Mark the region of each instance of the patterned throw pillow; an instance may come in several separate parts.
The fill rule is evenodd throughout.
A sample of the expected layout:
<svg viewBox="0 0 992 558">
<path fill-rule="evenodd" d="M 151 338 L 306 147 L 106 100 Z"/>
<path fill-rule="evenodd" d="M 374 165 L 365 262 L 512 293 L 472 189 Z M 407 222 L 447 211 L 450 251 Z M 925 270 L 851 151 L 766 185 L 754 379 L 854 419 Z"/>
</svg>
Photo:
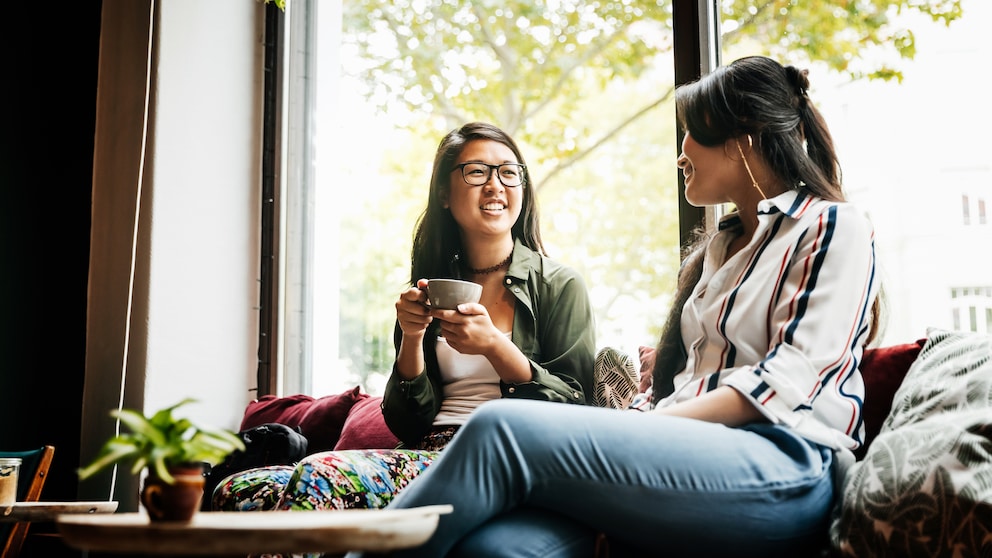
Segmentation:
<svg viewBox="0 0 992 558">
<path fill-rule="evenodd" d="M 841 555 L 862 558 L 889 556 L 914 556 L 967 558 L 992 556 L 992 337 L 973 333 L 930 329 L 926 343 L 894 397 L 892 409 L 864 459 L 853 465 L 848 473 L 831 528 L 831 544 Z"/>
<path fill-rule="evenodd" d="M 209 510 L 226 512 L 241 511 L 261 511 L 274 510 L 283 494 L 285 488 L 295 469 L 295 465 L 274 465 L 246 470 L 229 476 L 221 481 L 214 490 L 210 499 L 211 506 Z"/>
<path fill-rule="evenodd" d="M 298 464 L 276 508 L 282 510 L 377 509 L 384 507 L 406 486 L 438 457 L 438 452 L 418 450 L 362 449 L 324 452 L 308 456 Z"/>
<path fill-rule="evenodd" d="M 628 354 L 611 347 L 605 347 L 598 352 L 595 362 L 594 377 L 594 393 L 593 401 L 596 406 L 623 409 L 628 407 L 639 390 L 639 376 L 633 360 Z"/>
</svg>

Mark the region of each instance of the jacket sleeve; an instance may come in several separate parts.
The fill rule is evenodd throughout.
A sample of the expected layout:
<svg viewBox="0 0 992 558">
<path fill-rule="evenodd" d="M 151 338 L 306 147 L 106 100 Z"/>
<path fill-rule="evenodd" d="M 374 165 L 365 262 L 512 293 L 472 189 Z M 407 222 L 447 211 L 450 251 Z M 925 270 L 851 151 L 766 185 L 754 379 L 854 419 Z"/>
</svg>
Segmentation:
<svg viewBox="0 0 992 558">
<path fill-rule="evenodd" d="M 555 276 L 544 278 L 549 288 L 533 303 L 537 325 L 536 342 L 538 349 L 530 360 L 533 379 L 529 382 L 516 384 L 500 383 L 503 397 L 541 400 L 582 404 L 590 404 L 593 398 L 593 374 L 595 362 L 595 334 L 592 308 L 585 282 L 578 273 L 566 266 L 555 271 Z"/>
<path fill-rule="evenodd" d="M 413 447 L 428 433 L 439 410 L 443 396 L 438 375 L 428 372 L 437 369 L 436 354 L 427 348 L 427 340 L 437 336 L 432 326 L 425 335 L 424 350 L 427 371 L 412 380 L 404 380 L 397 374 L 395 361 L 384 391 L 382 409 L 386 424 L 397 438 L 401 440 L 403 447 Z M 397 322 L 394 331 L 394 344 L 398 353 L 399 344 L 402 337 L 402 332 Z"/>
</svg>

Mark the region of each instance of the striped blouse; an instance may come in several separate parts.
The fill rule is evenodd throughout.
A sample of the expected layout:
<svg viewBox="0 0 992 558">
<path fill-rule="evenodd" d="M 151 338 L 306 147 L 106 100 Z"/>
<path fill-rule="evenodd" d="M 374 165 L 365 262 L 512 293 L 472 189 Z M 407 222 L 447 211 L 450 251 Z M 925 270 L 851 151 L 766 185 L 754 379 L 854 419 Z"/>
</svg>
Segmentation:
<svg viewBox="0 0 992 558">
<path fill-rule="evenodd" d="M 858 367 L 871 323 L 870 310 L 877 293 L 873 226 L 853 204 L 826 201 L 791 191 L 759 203 L 759 225 L 749 244 L 724 263 L 723 259 L 739 219 L 735 213 L 724 217 L 706 252 L 702 277 L 683 309 L 681 325 L 688 366 L 674 378 L 675 392 L 658 405 L 667 405 L 727 385 L 746 395 L 771 422 L 787 425 L 807 439 L 834 448 L 856 449 L 865 435 L 861 414 L 865 388 Z"/>
</svg>

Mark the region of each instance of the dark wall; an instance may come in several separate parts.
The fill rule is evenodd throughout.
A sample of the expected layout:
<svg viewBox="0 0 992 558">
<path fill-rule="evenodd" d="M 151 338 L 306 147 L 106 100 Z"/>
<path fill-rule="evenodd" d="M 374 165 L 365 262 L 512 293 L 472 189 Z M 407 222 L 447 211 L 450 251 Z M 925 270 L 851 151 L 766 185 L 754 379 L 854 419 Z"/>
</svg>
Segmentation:
<svg viewBox="0 0 992 558">
<path fill-rule="evenodd" d="M 90 216 L 101 5 L 99 0 L 56 3 L 20 3 L 3 18 L 5 51 L 0 99 L 3 115 L 0 125 L 0 387 L 0 449 L 18 451 L 50 444 L 57 448 L 42 500 L 72 500 L 76 493 L 85 355 Z"/>
</svg>

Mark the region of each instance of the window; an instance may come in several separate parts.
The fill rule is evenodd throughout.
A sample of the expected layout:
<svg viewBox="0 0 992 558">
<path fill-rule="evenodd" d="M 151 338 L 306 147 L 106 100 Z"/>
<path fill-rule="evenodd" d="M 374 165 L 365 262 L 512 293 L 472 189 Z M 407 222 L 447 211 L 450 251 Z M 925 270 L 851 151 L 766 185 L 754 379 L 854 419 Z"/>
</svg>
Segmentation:
<svg viewBox="0 0 992 558">
<path fill-rule="evenodd" d="M 516 84 L 504 94 L 480 83 L 466 59 L 497 65 L 493 44 L 470 45 L 452 52 L 436 76 L 420 84 L 415 75 L 385 75 L 377 84 L 361 79 L 372 56 L 396 57 L 409 46 L 396 44 L 388 28 L 349 29 L 348 1 L 340 8 L 319 6 L 320 38 L 341 37 L 340 41 L 318 42 L 318 96 L 313 111 L 317 115 L 315 193 L 312 393 L 330 393 L 360 384 L 372 394 L 381 390 L 393 360 L 394 301 L 408 283 L 410 249 L 415 221 L 426 202 L 434 150 L 444 133 L 466 121 L 487 120 L 504 128 L 520 142 L 539 193 L 543 238 L 551 256 L 580 270 L 587 279 L 598 312 L 601 344 L 621 344 L 635 353 L 637 344 L 654 344 L 678 261 L 678 207 L 674 110 L 669 99 L 674 81 L 669 15 L 644 17 L 633 27 L 611 14 L 587 14 L 586 38 L 569 41 L 564 47 L 589 52 L 599 64 L 617 63 L 594 53 L 606 45 L 614 57 L 637 58 L 639 79 L 627 68 L 580 67 L 555 77 L 536 55 L 515 52 L 516 63 L 501 70 L 502 78 Z M 524 44 L 527 35 L 505 31 L 504 25 L 517 17 L 499 10 L 483 23 L 473 19 L 471 3 L 465 2 L 462 10 L 442 23 L 472 29 L 488 28 L 510 44 Z M 451 115 L 440 117 L 427 111 L 424 99 L 432 86 L 444 88 Z M 603 26 L 625 29 L 633 45 L 610 47 Z M 548 35 L 526 44 L 528 49 L 554 52 L 557 43 Z M 545 99 L 526 87 L 554 87 L 568 94 Z M 608 88 L 599 87 L 606 74 L 625 74 Z M 627 165 L 628 158 L 644 161 L 642 165 Z M 420 41 L 442 34 L 427 31 Z M 407 94 L 393 97 L 390 92 L 403 89 Z M 410 16 L 400 8 L 393 17 Z M 475 88 L 473 96 L 456 93 Z M 366 52 L 360 47 L 362 41 L 372 45 Z M 543 73 L 545 82 L 533 83 Z M 385 1 L 378 9 L 391 9 Z"/>
<path fill-rule="evenodd" d="M 973 186 L 967 189 L 974 192 L 962 194 L 962 221 L 965 226 L 973 225 L 980 226 L 988 225 L 985 193 L 980 191 Z M 965 183 L 966 186 L 975 183 Z"/>
<path fill-rule="evenodd" d="M 984 287 L 956 287 L 951 289 L 951 303 L 950 307 L 953 328 L 959 330 L 965 330 L 983 333 L 992 333 L 992 286 Z"/>
<path fill-rule="evenodd" d="M 313 355 L 285 374 L 304 378 L 299 384 L 313 394 L 330 393 L 360 384 L 369 392 L 378 393 L 392 364 L 393 303 L 408 281 L 410 244 L 414 223 L 425 202 L 434 147 L 445 132 L 468 119 L 491 120 L 518 138 L 538 181 L 543 235 L 552 256 L 580 270 L 588 280 L 597 314 L 597 342 L 634 353 L 638 344 L 655 344 L 678 266 L 679 235 L 690 213 L 681 201 L 675 162 L 679 145 L 670 93 L 679 65 L 698 68 L 760 52 L 810 70 L 811 97 L 823 111 L 837 142 L 849 198 L 866 209 L 876 226 L 876 246 L 889 312 L 883 345 L 922 338 L 927 327 L 988 322 L 989 305 L 962 306 L 946 294 L 961 284 L 992 285 L 992 261 L 983 255 L 992 234 L 987 225 L 986 202 L 992 195 L 992 168 L 985 162 L 990 140 L 978 132 L 990 124 L 981 91 L 970 83 L 972 72 L 992 55 L 983 35 L 992 7 L 979 0 L 962 0 L 963 17 L 944 27 L 916 10 L 890 11 L 867 20 L 892 18 L 852 60 L 847 27 L 811 26 L 822 38 L 837 33 L 814 49 L 789 22 L 820 15 L 842 21 L 849 14 L 826 4 L 790 7 L 790 19 L 728 3 L 700 2 L 681 14 L 652 2 L 639 12 L 637 24 L 624 28 L 625 51 L 613 58 L 601 56 L 557 84 L 553 78 L 562 66 L 538 66 L 557 51 L 547 39 L 557 37 L 562 51 L 580 52 L 612 23 L 604 7 L 573 0 L 556 3 L 589 27 L 564 30 L 514 12 L 522 2 L 507 2 L 482 14 L 468 2 L 431 3 L 365 2 L 361 14 L 350 14 L 351 1 L 326 4 L 297 0 L 310 13 L 317 56 L 312 68 L 318 84 L 303 113 L 314 119 L 313 178 L 296 186 L 313 209 L 312 230 L 295 241 L 308 245 L 313 266 L 285 289 L 309 289 L 311 299 L 293 310 L 301 330 L 283 343 Z M 894 66 L 903 72 L 903 80 L 853 79 L 851 75 Z M 913 60 L 900 60 L 893 49 L 905 41 L 904 29 L 912 30 L 918 52 Z M 677 59 L 671 47 L 680 35 L 671 29 L 692 30 L 694 44 Z M 851 62 L 842 73 L 810 58 L 831 59 Z M 699 45 L 714 45 L 716 28 L 722 35 L 723 50 L 709 52 Z M 619 10 L 636 2 L 608 4 Z M 719 19 L 708 10 L 725 9 Z M 526 105 L 533 113 L 511 110 Z"/>
</svg>

